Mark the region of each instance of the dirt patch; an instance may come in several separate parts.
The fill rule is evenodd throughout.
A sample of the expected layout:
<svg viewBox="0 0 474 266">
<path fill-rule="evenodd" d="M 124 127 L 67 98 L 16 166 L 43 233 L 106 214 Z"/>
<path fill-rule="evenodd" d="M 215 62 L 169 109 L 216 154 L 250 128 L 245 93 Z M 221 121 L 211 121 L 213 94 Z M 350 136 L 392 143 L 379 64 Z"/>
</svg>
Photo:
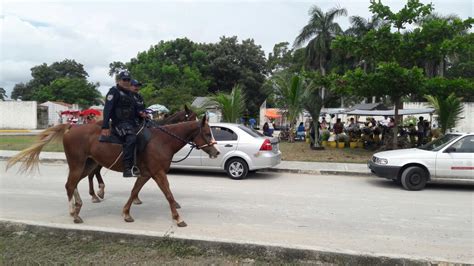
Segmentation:
<svg viewBox="0 0 474 266">
<path fill-rule="evenodd" d="M 374 152 L 359 148 L 352 149 L 348 148 L 339 149 L 337 148 L 326 148 L 323 150 L 314 150 L 310 149 L 309 143 L 303 142 L 298 142 L 290 143 L 286 142 L 282 142 L 279 144 L 282 155 L 282 160 L 289 161 L 297 161 L 320 162 L 327 162 L 350 163 L 366 163 L 372 156 Z"/>
</svg>

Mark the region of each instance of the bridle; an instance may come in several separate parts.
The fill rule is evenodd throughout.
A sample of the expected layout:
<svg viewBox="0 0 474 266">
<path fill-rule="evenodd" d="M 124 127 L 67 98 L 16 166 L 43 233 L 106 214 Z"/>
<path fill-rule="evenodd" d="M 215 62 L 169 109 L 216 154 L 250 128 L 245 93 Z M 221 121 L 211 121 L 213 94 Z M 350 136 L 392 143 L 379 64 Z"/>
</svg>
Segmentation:
<svg viewBox="0 0 474 266">
<path fill-rule="evenodd" d="M 176 163 L 180 162 L 188 158 L 193 149 L 195 149 L 199 150 L 203 148 L 214 146 L 214 145 L 218 143 L 214 140 L 214 137 L 211 138 L 211 140 L 204 144 L 199 146 L 193 141 L 189 141 L 173 133 L 161 126 L 158 126 L 157 129 L 159 129 L 165 133 L 181 141 L 182 142 L 191 146 L 191 148 L 187 155 L 183 158 L 177 161 L 172 161 L 170 162 Z M 202 126 L 200 122 L 199 125 L 199 131 L 189 139 L 193 139 L 200 135 L 202 131 Z M 212 129 L 211 131 L 211 136 L 212 134 Z"/>
</svg>

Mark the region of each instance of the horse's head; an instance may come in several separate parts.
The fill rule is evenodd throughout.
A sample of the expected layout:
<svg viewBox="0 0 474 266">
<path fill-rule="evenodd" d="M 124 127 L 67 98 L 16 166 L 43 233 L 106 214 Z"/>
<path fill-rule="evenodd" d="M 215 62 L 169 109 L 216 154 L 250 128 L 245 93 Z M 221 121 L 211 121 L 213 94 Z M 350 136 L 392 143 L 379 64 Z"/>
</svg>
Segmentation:
<svg viewBox="0 0 474 266">
<path fill-rule="evenodd" d="M 200 129 L 198 134 L 194 137 L 193 141 L 198 149 L 202 149 L 204 151 L 208 154 L 210 158 L 217 158 L 217 157 L 220 153 L 219 149 L 214 145 L 217 144 L 212 134 L 212 132 L 209 126 L 206 115 L 204 116 L 202 120 L 198 122 L 200 123 L 199 127 Z"/>
</svg>

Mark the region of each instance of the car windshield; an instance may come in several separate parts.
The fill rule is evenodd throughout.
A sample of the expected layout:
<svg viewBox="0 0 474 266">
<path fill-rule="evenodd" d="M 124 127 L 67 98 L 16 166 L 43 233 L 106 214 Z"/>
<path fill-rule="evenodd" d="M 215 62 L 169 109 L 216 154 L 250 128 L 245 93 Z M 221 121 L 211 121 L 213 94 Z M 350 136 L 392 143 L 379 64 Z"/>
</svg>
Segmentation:
<svg viewBox="0 0 474 266">
<path fill-rule="evenodd" d="M 256 130 L 252 129 L 242 125 L 239 125 L 238 127 L 253 137 L 257 138 L 260 137 L 264 137 L 264 135 Z"/>
<path fill-rule="evenodd" d="M 438 151 L 447 145 L 454 139 L 460 136 L 459 134 L 446 134 L 448 135 L 444 135 L 444 136 L 432 141 L 418 148 L 421 149 L 429 151 Z"/>
</svg>

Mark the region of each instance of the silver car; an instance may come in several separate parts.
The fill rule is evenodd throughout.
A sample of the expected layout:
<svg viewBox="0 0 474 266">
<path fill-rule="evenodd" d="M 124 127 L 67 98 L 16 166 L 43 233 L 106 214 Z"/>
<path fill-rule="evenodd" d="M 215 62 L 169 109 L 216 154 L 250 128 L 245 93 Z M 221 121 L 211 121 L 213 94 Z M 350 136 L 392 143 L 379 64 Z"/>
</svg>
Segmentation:
<svg viewBox="0 0 474 266">
<path fill-rule="evenodd" d="M 242 179 L 246 177 L 249 172 L 254 172 L 257 170 L 272 167 L 280 163 L 281 159 L 281 153 L 279 149 L 278 139 L 266 137 L 257 131 L 240 124 L 224 123 L 210 123 L 211 129 L 214 137 L 217 142 L 217 146 L 221 153 L 216 159 L 210 159 L 208 155 L 200 150 L 193 149 L 190 154 L 191 146 L 187 145 L 174 155 L 173 161 L 177 161 L 183 159 L 189 154 L 187 158 L 180 162 L 172 163 L 170 168 L 191 169 L 216 170 L 224 170 L 233 179 Z"/>
</svg>

